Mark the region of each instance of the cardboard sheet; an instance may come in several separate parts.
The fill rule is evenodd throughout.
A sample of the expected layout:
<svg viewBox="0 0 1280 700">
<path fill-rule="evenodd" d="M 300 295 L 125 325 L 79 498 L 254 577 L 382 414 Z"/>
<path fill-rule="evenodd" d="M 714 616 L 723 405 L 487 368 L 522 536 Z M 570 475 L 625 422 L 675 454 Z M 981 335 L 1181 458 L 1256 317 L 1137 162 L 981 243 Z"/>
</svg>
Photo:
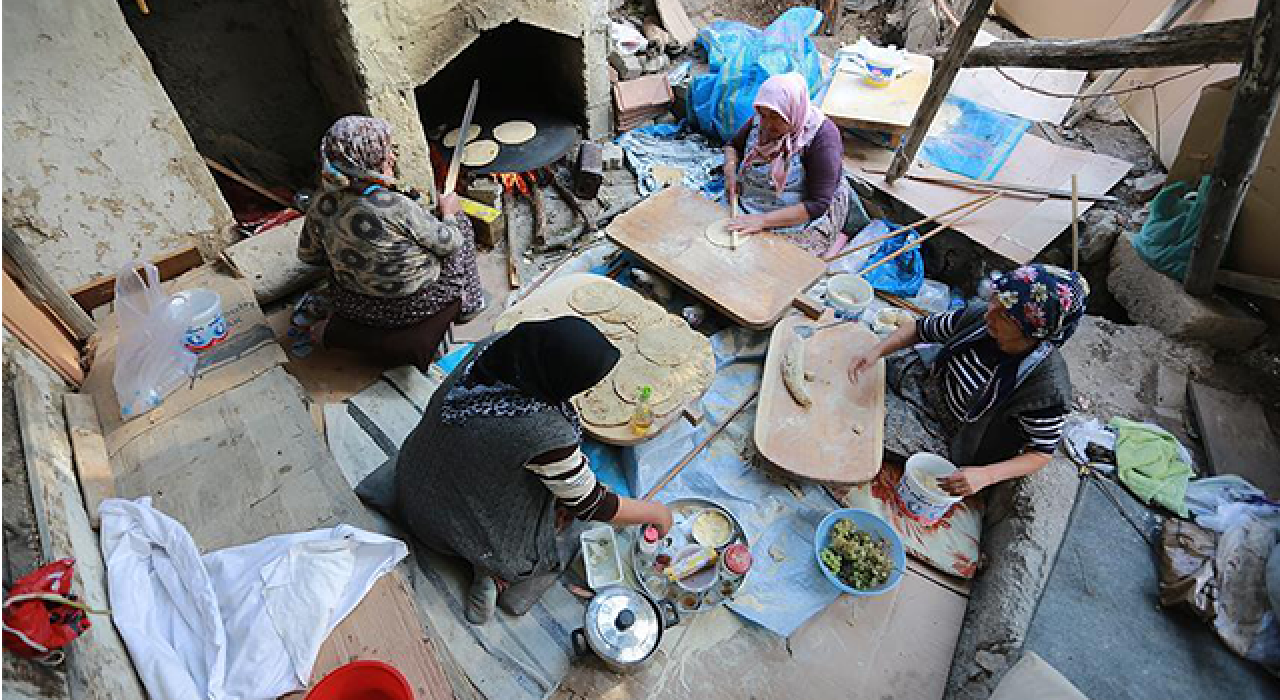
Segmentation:
<svg viewBox="0 0 1280 700">
<path fill-rule="evenodd" d="M 1026 264 L 1067 228 L 1072 220 L 1070 199 L 1054 199 L 1008 194 L 959 222 L 955 228 L 980 245 L 1018 264 Z M 1132 164 L 1112 157 L 1056 145 L 1027 133 L 1022 139 L 1005 164 L 995 175 L 994 180 L 1070 190 L 1072 173 L 1078 174 L 1080 192 L 1105 193 L 1130 171 Z M 904 177 L 892 185 L 886 183 L 882 174 L 892 159 L 892 152 L 852 137 L 845 140 L 845 166 L 878 189 L 904 202 L 924 215 L 940 212 L 976 198 L 981 194 L 961 188 L 928 183 Z M 909 172 L 932 177 L 955 178 L 951 173 L 917 162 Z M 1080 201 L 1080 215 L 1093 203 Z"/>
<path fill-rule="evenodd" d="M 1021 88 L 1003 77 L 994 68 L 961 69 L 953 83 L 949 95 L 967 98 L 988 107 L 1034 121 L 1048 121 L 1056 124 L 1061 123 L 1072 103 L 1072 99 L 1050 97 Z M 1047 91 L 1068 94 L 1079 92 L 1086 76 L 1085 71 L 1019 68 L 1005 68 L 1003 72 L 1022 83 Z M 998 39 L 987 31 L 980 31 L 975 40 L 976 46 L 985 46 Z"/>
<path fill-rule="evenodd" d="M 165 284 L 166 293 L 205 287 L 220 294 L 228 329 L 228 337 L 217 346 L 199 354 L 195 381 L 182 386 L 167 396 L 159 407 L 126 423 L 121 419 L 119 402 L 113 386 L 116 349 L 119 341 L 117 320 L 114 313 L 99 327 L 100 339 L 93 364 L 82 390 L 93 396 L 100 417 L 109 455 L 114 457 L 126 443 L 167 419 L 181 414 L 209 398 L 240 385 L 288 360 L 284 352 L 277 343 L 248 283 L 221 272 L 211 265 L 205 265 Z"/>
</svg>

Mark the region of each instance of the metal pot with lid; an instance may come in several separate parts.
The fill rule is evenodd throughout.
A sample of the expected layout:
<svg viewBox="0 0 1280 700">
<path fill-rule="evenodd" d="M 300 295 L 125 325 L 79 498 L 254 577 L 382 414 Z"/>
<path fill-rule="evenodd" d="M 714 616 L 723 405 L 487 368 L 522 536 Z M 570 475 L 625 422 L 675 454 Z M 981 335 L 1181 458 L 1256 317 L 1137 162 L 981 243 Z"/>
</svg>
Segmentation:
<svg viewBox="0 0 1280 700">
<path fill-rule="evenodd" d="M 664 630 L 679 624 L 679 616 L 674 603 L 666 600 L 656 603 L 643 593 L 621 586 L 610 586 L 599 591 L 589 603 L 585 613 L 584 626 L 571 632 L 572 645 L 576 655 L 583 656 L 589 651 L 594 652 L 612 671 L 623 673 L 634 670 L 650 658 L 659 646 Z"/>
</svg>

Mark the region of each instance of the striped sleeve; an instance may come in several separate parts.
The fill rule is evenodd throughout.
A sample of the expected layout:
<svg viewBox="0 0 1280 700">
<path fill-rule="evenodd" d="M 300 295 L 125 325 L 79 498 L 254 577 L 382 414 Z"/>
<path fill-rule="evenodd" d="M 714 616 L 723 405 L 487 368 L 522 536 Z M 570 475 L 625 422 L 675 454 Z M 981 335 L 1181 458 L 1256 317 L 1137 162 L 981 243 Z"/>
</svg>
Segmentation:
<svg viewBox="0 0 1280 700">
<path fill-rule="evenodd" d="M 922 341 L 932 343 L 945 343 L 955 334 L 959 316 L 964 312 L 963 308 L 952 311 L 930 315 L 920 320 L 917 325 L 919 335 Z"/>
<path fill-rule="evenodd" d="M 571 512 L 576 519 L 584 520 L 608 521 L 614 517 L 618 509 L 618 497 L 597 480 L 580 448 L 575 447 L 566 457 L 563 451 L 548 453 L 529 462 L 526 467 L 538 477 L 562 506 Z"/>
<path fill-rule="evenodd" d="M 1026 412 L 1019 415 L 1017 419 L 1028 449 L 1046 454 L 1052 455 L 1056 449 L 1064 428 L 1066 413 L 1065 409 L 1057 407 L 1043 410 Z"/>
</svg>

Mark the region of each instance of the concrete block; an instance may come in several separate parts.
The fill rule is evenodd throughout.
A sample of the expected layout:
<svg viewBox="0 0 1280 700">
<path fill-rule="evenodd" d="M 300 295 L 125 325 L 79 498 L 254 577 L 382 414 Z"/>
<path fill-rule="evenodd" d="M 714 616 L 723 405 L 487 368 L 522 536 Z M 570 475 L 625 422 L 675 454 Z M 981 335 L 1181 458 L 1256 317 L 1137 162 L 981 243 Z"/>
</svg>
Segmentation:
<svg viewBox="0 0 1280 700">
<path fill-rule="evenodd" d="M 1150 326 L 1175 339 L 1203 342 L 1214 347 L 1226 349 L 1243 349 L 1249 347 L 1266 329 L 1266 323 L 1219 298 L 1201 299 L 1190 296 L 1183 289 L 1181 283 L 1151 268 L 1137 253 L 1132 245 L 1130 236 L 1126 234 L 1116 241 L 1111 253 L 1108 288 L 1134 321 Z"/>
<path fill-rule="evenodd" d="M 662 72 L 668 69 L 670 65 L 670 60 L 667 55 L 663 53 L 659 53 L 645 59 L 644 64 L 644 72 L 647 74 Z"/>
<path fill-rule="evenodd" d="M 608 59 L 609 65 L 613 67 L 617 73 L 619 80 L 626 81 L 641 77 L 644 73 L 644 64 L 641 58 L 637 56 L 628 56 L 615 52 L 610 54 Z"/>
<path fill-rule="evenodd" d="M 506 225 L 506 216 L 505 212 L 493 221 L 487 223 L 479 219 L 472 219 L 476 243 L 480 248 L 492 248 L 505 237 Z M 502 185 L 486 177 L 477 179 L 466 189 L 466 196 L 478 202 L 502 210 Z"/>
<path fill-rule="evenodd" d="M 607 171 L 615 170 L 625 167 L 624 151 L 620 145 L 613 143 L 607 143 L 602 146 L 602 152 L 603 168 Z"/>
</svg>

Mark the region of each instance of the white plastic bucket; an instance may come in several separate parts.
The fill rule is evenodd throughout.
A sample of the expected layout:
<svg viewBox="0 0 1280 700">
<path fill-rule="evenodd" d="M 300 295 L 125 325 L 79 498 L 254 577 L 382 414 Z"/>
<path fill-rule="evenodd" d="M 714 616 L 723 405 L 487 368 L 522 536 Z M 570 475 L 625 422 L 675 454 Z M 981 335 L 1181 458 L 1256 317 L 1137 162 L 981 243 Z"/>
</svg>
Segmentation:
<svg viewBox="0 0 1280 700">
<path fill-rule="evenodd" d="M 843 273 L 831 277 L 827 286 L 827 298 L 836 309 L 848 317 L 859 318 L 869 305 L 874 297 L 874 291 L 871 285 L 860 275 L 848 273 Z"/>
<path fill-rule="evenodd" d="M 226 338 L 228 330 L 222 309 L 220 296 L 214 291 L 202 288 L 179 292 L 174 297 L 174 303 L 189 305 L 192 319 L 184 336 L 184 346 L 189 350 L 197 352 L 211 348 Z"/>
<path fill-rule="evenodd" d="M 945 516 L 952 506 L 963 499 L 945 492 L 937 483 L 937 479 L 955 471 L 956 467 L 946 459 L 932 453 L 918 453 L 910 458 L 906 463 L 903 476 L 898 485 L 898 500 L 905 515 L 925 525 L 932 525 Z"/>
</svg>

